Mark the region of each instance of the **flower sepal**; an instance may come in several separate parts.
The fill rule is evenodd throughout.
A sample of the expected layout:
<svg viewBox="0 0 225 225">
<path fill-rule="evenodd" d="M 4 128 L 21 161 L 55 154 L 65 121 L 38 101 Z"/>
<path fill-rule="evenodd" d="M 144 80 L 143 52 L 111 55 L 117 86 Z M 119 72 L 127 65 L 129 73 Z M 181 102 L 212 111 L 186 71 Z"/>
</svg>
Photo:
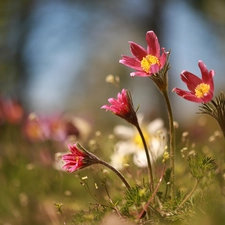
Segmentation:
<svg viewBox="0 0 225 225">
<path fill-rule="evenodd" d="M 221 92 L 218 97 L 215 98 L 215 100 L 211 100 L 210 102 L 206 103 L 201 103 L 203 104 L 199 107 L 200 109 L 199 115 L 200 114 L 206 114 L 212 116 L 218 123 L 225 137 L 225 94 L 222 92 Z"/>
<path fill-rule="evenodd" d="M 156 73 L 152 74 L 153 75 L 149 77 L 155 84 L 161 92 L 167 91 L 168 89 L 168 72 L 170 68 L 169 60 L 170 52 L 168 52 L 166 56 L 166 61 L 164 67 Z"/>
</svg>

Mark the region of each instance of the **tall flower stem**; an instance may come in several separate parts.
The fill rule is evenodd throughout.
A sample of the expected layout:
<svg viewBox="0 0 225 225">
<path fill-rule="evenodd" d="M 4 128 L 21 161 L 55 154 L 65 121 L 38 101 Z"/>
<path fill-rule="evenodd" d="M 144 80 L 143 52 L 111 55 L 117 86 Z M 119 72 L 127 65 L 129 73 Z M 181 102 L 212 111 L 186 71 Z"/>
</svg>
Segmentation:
<svg viewBox="0 0 225 225">
<path fill-rule="evenodd" d="M 149 151 L 147 146 L 145 138 L 141 129 L 138 123 L 135 125 L 139 133 L 142 140 L 142 142 L 144 146 L 145 151 L 148 165 L 148 169 L 150 182 L 150 186 L 151 190 L 154 190 L 154 185 L 153 178 L 152 167 L 150 159 Z"/>
<path fill-rule="evenodd" d="M 112 166 L 106 162 L 98 158 L 98 163 L 103 165 L 110 169 L 111 170 L 120 178 L 127 188 L 127 189 L 131 189 L 131 187 L 123 175 L 116 169 Z"/>
<path fill-rule="evenodd" d="M 175 168 L 174 163 L 174 157 L 175 153 L 174 148 L 174 132 L 173 115 L 171 106 L 170 101 L 168 96 L 168 92 L 167 89 L 163 91 L 162 92 L 162 93 L 166 102 L 168 114 L 169 123 L 170 135 L 170 159 L 171 177 L 171 198 L 174 199 L 175 191 L 175 186 L 174 184 L 175 176 L 174 172 Z"/>
</svg>

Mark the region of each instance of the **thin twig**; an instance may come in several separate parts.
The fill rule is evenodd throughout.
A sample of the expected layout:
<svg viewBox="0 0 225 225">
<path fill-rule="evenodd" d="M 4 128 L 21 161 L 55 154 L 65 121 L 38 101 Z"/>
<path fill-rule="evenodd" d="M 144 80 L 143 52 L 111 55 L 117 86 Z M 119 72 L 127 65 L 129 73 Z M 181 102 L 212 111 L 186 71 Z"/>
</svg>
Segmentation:
<svg viewBox="0 0 225 225">
<path fill-rule="evenodd" d="M 197 188 L 200 182 L 200 179 L 197 179 L 195 184 L 192 190 L 191 191 L 183 200 L 179 205 L 177 208 L 178 209 L 190 198 Z"/>
<path fill-rule="evenodd" d="M 144 214 L 146 213 L 147 209 L 149 206 L 149 205 L 153 200 L 158 190 L 163 179 L 163 178 L 165 171 L 166 165 L 164 162 L 164 164 L 160 178 L 155 188 L 155 189 L 150 197 L 148 201 L 144 206 L 142 211 L 141 212 L 138 216 L 138 220 L 141 220 L 139 219 L 143 218 Z"/>
</svg>

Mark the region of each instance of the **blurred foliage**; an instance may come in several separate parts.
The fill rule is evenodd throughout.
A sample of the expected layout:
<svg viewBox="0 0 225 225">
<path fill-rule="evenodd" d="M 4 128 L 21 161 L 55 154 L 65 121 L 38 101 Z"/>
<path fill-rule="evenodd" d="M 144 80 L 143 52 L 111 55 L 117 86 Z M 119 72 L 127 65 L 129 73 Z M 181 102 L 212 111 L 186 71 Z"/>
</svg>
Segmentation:
<svg viewBox="0 0 225 225">
<path fill-rule="evenodd" d="M 118 183 L 118 178 L 108 170 L 98 165 L 86 169 L 74 174 L 70 174 L 54 169 L 54 153 L 67 151 L 64 144 L 53 140 L 34 142 L 29 141 L 21 129 L 21 124 L 13 124 L 6 122 L 0 126 L 0 177 L 1 181 L 0 202 L 0 223 L 17 225 L 36 224 L 98 224 L 105 215 L 114 211 L 130 219 L 142 210 L 143 202 L 147 201 L 149 197 L 148 187 L 144 180 L 148 179 L 143 170 L 132 166 L 123 171 L 132 185 L 132 189 L 128 191 Z M 222 147 L 224 143 L 221 133 L 216 130 L 216 126 L 209 120 L 204 123 L 200 122 L 190 124 L 190 132 L 181 132 L 184 128 L 178 127 L 177 132 L 176 178 L 177 184 L 177 197 L 173 203 L 168 199 L 164 204 L 163 213 L 157 208 L 159 217 L 145 216 L 147 220 L 142 224 L 188 224 L 203 224 L 206 220 L 208 224 L 223 224 L 224 218 L 224 197 L 223 193 L 224 182 L 221 176 L 224 172 L 224 151 Z M 114 143 L 112 137 L 108 137 L 107 133 L 103 134 L 99 132 L 93 132 L 86 146 L 93 152 L 107 161 Z M 179 205 L 192 188 L 195 182 L 188 168 L 188 164 L 195 164 L 199 164 L 198 168 L 202 167 L 205 172 L 197 191 L 185 204 L 181 209 L 175 210 L 174 205 Z M 206 172 L 211 161 L 210 157 L 216 158 L 212 167 L 216 166 L 216 175 L 212 176 Z M 167 182 L 163 182 L 161 187 L 157 194 L 159 199 L 163 199 L 163 190 Z M 192 139 L 191 127 L 194 131 L 201 130 L 201 136 Z M 156 167 L 156 174 L 159 174 L 162 168 L 159 161 Z M 193 153 L 200 152 L 206 156 L 194 158 Z M 142 174 L 142 179 L 137 178 Z"/>
</svg>

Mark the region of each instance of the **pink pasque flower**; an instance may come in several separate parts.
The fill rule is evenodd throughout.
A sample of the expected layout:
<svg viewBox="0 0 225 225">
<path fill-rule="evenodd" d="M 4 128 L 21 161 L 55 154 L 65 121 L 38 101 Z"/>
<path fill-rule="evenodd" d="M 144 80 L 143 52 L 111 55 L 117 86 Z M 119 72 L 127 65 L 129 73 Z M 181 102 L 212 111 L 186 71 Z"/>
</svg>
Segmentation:
<svg viewBox="0 0 225 225">
<path fill-rule="evenodd" d="M 112 105 L 104 105 L 100 108 L 106 109 L 107 112 L 109 110 L 118 116 L 122 118 L 135 125 L 138 123 L 136 113 L 133 106 L 132 98 L 129 91 L 125 89 L 122 89 L 121 93 L 118 93 L 117 98 L 118 99 L 110 98 L 109 97 L 108 102 Z"/>
<path fill-rule="evenodd" d="M 180 75 L 182 80 L 187 86 L 190 91 L 185 91 L 178 88 L 174 88 L 173 91 L 177 93 L 180 96 L 186 99 L 187 100 L 199 103 L 206 103 L 212 100 L 214 92 L 214 84 L 213 77 L 215 74 L 214 70 L 210 70 L 209 72 L 205 64 L 200 60 L 199 59 L 198 65 L 200 69 L 202 77 L 202 79 L 201 79 L 195 75 L 187 71 L 182 71 L 181 75 Z"/>
<path fill-rule="evenodd" d="M 160 47 L 157 36 L 156 35 L 153 31 L 148 31 L 146 34 L 147 50 L 144 49 L 144 48 L 137 44 L 131 41 L 129 42 L 130 46 L 131 53 L 133 54 L 133 57 L 126 56 L 122 55 L 122 58 L 118 61 L 121 63 L 127 66 L 136 70 L 136 72 L 134 72 L 130 73 L 131 77 L 136 76 L 147 77 L 159 72 L 164 66 L 166 64 L 167 58 L 167 54 L 170 52 L 165 52 L 165 48 L 162 48 L 162 54 L 160 57 Z"/>
<path fill-rule="evenodd" d="M 73 145 L 71 145 L 69 144 L 68 146 L 71 152 L 71 153 L 63 155 L 62 158 L 62 159 L 65 163 L 65 165 L 61 168 L 67 171 L 72 173 L 73 172 L 84 168 L 93 164 L 99 163 L 98 162 L 97 157 L 96 157 L 89 152 L 84 149 L 77 143 Z"/>
</svg>

